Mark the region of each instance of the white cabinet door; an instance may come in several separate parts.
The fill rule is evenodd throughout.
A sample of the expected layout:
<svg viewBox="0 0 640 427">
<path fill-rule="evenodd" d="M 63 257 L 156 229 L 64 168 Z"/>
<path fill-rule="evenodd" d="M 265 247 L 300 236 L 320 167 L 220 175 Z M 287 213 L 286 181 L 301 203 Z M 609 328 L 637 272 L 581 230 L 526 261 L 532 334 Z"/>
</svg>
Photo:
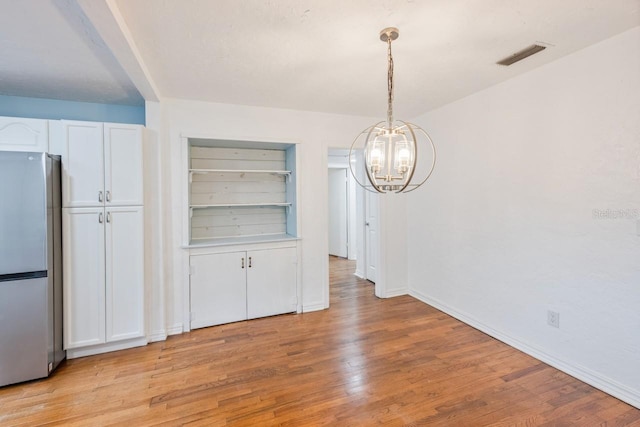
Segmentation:
<svg viewBox="0 0 640 427">
<path fill-rule="evenodd" d="M 297 291 L 296 287 L 297 277 L 296 267 L 297 259 L 295 248 L 280 248 L 247 252 L 248 257 L 247 280 L 247 312 L 248 318 L 255 318 L 297 311 Z"/>
<path fill-rule="evenodd" d="M 7 117 L 0 117 L 0 150 L 15 151 L 23 151 L 48 152 L 48 120 Z"/>
<path fill-rule="evenodd" d="M 69 349 L 105 343 L 105 311 L 104 226 L 105 216 L 102 208 L 73 208 L 63 210 L 63 288 L 64 310 L 64 348 Z"/>
<path fill-rule="evenodd" d="M 111 205 L 118 206 L 131 206 L 143 204 L 143 169 L 142 127 L 138 125 L 104 123 L 104 130 L 105 199 L 107 206 Z"/>
<path fill-rule="evenodd" d="M 144 258 L 143 207 L 110 207 L 105 209 L 106 293 L 106 341 L 111 342 L 144 336 Z"/>
<path fill-rule="evenodd" d="M 191 292 L 190 298 L 192 322 L 191 329 L 243 320 L 247 319 L 246 282 L 246 269 L 247 263 L 245 251 L 219 254 L 194 255 L 190 256 L 191 278 L 190 286 Z"/>
<path fill-rule="evenodd" d="M 91 122 L 62 121 L 64 145 L 62 158 L 63 170 L 63 207 L 86 207 L 103 205 L 105 196 L 104 189 L 103 135 L 103 124 Z"/>
</svg>

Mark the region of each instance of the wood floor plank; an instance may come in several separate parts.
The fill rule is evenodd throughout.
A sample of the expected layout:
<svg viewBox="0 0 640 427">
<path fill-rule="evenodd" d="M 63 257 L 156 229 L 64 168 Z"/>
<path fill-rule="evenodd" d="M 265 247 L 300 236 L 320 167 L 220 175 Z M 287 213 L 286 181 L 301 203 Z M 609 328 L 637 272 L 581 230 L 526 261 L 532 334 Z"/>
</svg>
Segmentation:
<svg viewBox="0 0 640 427">
<path fill-rule="evenodd" d="M 373 295 L 373 284 L 354 277 L 354 263 L 330 256 L 331 308 L 325 311 L 272 317 L 196 330 L 145 347 L 67 361 L 48 379 L 0 388 L 0 426 L 272 426 L 364 426 L 381 424 L 388 426 L 550 426 L 574 425 L 595 426 L 640 426 L 640 411 L 484 334 L 439 311 L 408 296 L 380 300 Z"/>
</svg>

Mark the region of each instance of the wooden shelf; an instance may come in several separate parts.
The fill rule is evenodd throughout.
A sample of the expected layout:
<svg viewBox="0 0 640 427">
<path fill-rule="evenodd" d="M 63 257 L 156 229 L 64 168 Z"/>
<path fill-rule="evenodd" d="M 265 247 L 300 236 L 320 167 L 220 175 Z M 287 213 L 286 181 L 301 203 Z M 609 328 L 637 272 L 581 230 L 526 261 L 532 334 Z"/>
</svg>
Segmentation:
<svg viewBox="0 0 640 427">
<path fill-rule="evenodd" d="M 217 173 L 239 173 L 262 174 L 267 174 L 271 175 L 284 176 L 287 180 L 291 180 L 291 171 L 287 170 L 267 170 L 245 169 L 189 169 L 189 183 L 193 182 L 193 175 L 196 174 L 204 174 L 202 175 Z"/>
<path fill-rule="evenodd" d="M 264 243 L 283 242 L 300 240 L 299 238 L 285 234 L 278 234 L 253 235 L 247 236 L 236 236 L 220 238 L 196 239 L 192 240 L 190 244 L 182 247 L 184 248 L 195 248 L 208 247 L 250 244 L 259 243 Z"/>
<path fill-rule="evenodd" d="M 291 171 L 287 170 L 266 170 L 244 169 L 190 169 L 189 172 L 197 174 L 220 173 L 263 173 L 277 175 L 291 175 Z"/>
<path fill-rule="evenodd" d="M 250 203 L 228 204 L 217 204 L 195 205 L 190 205 L 190 208 L 195 209 L 209 208 L 226 207 L 250 207 L 273 206 L 280 206 L 289 207 L 293 204 L 286 202 L 281 202 L 283 203 L 278 202 L 272 203 L 266 202 L 268 203 Z"/>
</svg>

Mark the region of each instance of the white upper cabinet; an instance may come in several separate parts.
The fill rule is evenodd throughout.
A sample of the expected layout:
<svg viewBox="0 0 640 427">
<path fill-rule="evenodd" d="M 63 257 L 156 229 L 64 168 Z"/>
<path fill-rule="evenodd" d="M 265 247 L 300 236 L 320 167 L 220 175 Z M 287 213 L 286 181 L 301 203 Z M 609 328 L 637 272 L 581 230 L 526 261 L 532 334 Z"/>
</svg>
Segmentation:
<svg viewBox="0 0 640 427">
<path fill-rule="evenodd" d="M 23 151 L 48 152 L 48 120 L 7 117 L 0 117 L 0 150 L 9 151 Z"/>
<path fill-rule="evenodd" d="M 138 125 L 112 124 L 105 124 L 93 122 L 62 121 L 63 135 L 63 178 L 64 184 L 63 207 L 116 206 L 143 205 L 142 168 L 142 127 Z"/>
<path fill-rule="evenodd" d="M 104 184 L 103 137 L 103 124 L 92 122 L 77 122 L 63 121 L 64 146 L 63 151 L 63 207 L 90 207 L 103 205 L 105 199 Z"/>
<path fill-rule="evenodd" d="M 107 122 L 104 126 L 104 160 L 105 176 L 104 180 L 105 198 L 106 205 L 128 206 L 143 205 L 143 173 L 141 165 L 143 164 L 142 133 L 142 127 L 135 125 L 111 124 Z"/>
</svg>

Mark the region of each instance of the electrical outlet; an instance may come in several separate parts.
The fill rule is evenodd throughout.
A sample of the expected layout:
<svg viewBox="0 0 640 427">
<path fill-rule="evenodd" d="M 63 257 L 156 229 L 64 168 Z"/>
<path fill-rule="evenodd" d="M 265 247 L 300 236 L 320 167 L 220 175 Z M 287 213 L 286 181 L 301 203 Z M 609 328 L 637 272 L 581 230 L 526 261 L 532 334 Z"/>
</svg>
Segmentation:
<svg viewBox="0 0 640 427">
<path fill-rule="evenodd" d="M 548 310 L 547 315 L 547 324 L 553 327 L 558 328 L 559 328 L 559 313 L 551 310 Z"/>
</svg>

